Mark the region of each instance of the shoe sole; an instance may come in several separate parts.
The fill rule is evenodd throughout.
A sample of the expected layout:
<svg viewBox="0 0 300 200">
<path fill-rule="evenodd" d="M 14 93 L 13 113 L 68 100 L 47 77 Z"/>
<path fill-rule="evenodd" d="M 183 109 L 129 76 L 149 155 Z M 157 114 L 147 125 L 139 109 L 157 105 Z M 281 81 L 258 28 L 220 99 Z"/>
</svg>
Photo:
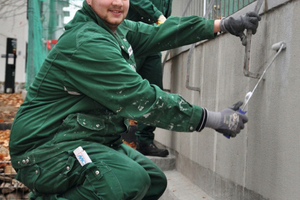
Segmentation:
<svg viewBox="0 0 300 200">
<path fill-rule="evenodd" d="M 158 153 L 146 153 L 139 151 L 141 153 L 146 156 L 152 156 L 161 157 L 165 157 L 169 155 L 169 153 L 166 149 L 165 151 Z"/>
</svg>

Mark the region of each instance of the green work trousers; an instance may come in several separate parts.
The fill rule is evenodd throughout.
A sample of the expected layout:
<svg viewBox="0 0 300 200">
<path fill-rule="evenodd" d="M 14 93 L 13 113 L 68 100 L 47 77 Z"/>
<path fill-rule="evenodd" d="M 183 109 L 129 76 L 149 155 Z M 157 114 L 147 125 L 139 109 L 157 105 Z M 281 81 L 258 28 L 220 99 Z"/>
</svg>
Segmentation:
<svg viewBox="0 0 300 200">
<path fill-rule="evenodd" d="M 158 54 L 153 54 L 149 56 L 136 58 L 137 70 L 138 74 L 140 74 L 142 78 L 148 80 L 150 84 L 154 84 L 158 86 L 159 88 L 163 89 L 162 76 L 162 64 L 161 53 L 156 53 Z M 138 122 L 137 127 L 137 131 L 135 134 L 138 142 L 145 144 L 148 144 L 153 142 L 154 138 L 154 134 L 153 132 L 155 131 L 156 127 L 152 126 L 148 126 L 144 124 Z"/>
<path fill-rule="evenodd" d="M 36 163 L 31 166 L 18 169 L 17 179 L 24 183 L 32 192 L 30 196 L 30 200 L 62 200 L 66 199 L 71 200 L 90 200 L 94 199 L 109 200 L 138 200 L 142 199 L 154 200 L 159 198 L 163 193 L 166 187 L 167 182 L 164 173 L 149 159 L 127 145 L 123 144 L 116 148 L 112 148 L 96 143 L 92 143 L 81 146 L 87 153 L 93 162 L 81 166 L 73 153 L 73 149 L 40 163 Z"/>
</svg>

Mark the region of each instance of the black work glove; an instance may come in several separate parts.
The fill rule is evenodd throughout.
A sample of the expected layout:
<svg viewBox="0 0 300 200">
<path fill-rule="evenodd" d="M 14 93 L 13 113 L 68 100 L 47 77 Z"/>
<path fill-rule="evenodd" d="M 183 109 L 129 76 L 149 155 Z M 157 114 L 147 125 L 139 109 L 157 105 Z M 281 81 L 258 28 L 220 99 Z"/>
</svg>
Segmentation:
<svg viewBox="0 0 300 200">
<path fill-rule="evenodd" d="M 235 137 L 244 127 L 244 124 L 247 123 L 248 119 L 246 115 L 239 112 L 238 113 L 239 107 L 244 103 L 241 101 L 239 101 L 231 107 L 225 109 L 220 112 L 207 111 L 207 117 L 205 127 L 209 127 L 214 129 L 218 132 L 226 135 L 231 137 Z"/>
<path fill-rule="evenodd" d="M 236 19 L 232 17 L 224 18 L 221 19 L 220 27 L 221 31 L 230 33 L 233 35 L 237 36 L 241 36 L 243 33 L 245 29 L 251 30 L 253 35 L 254 33 L 255 35 L 258 26 L 258 22 L 262 19 L 261 18 L 257 13 L 253 12 L 249 12 L 237 18 Z"/>
</svg>

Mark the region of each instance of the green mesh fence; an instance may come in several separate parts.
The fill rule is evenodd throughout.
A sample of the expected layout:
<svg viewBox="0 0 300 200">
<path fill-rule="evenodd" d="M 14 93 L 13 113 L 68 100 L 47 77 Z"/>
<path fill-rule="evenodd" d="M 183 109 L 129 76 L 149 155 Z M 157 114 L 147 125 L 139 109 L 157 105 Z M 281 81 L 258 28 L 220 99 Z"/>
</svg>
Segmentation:
<svg viewBox="0 0 300 200">
<path fill-rule="evenodd" d="M 65 8 L 69 8 L 77 10 L 81 7 L 83 0 L 28 0 L 28 43 L 27 52 L 26 75 L 26 88 L 27 90 L 32 83 L 42 64 L 48 53 L 53 47 L 60 36 L 64 30 L 64 17 L 67 17 L 69 15 L 69 11 L 65 11 Z"/>
<path fill-rule="evenodd" d="M 42 39 L 43 37 L 43 33 L 42 24 L 40 18 L 40 1 L 38 0 L 29 0 L 28 3 L 28 39 L 27 60 L 26 67 L 27 71 L 26 76 L 27 74 L 26 81 L 26 85 L 25 85 L 27 89 L 31 84 L 33 82 L 34 78 L 41 66 L 43 61 L 45 58 L 46 53 L 43 48 L 43 43 Z"/>
<path fill-rule="evenodd" d="M 214 1 L 213 9 L 210 15 L 209 16 L 210 19 L 220 19 L 220 18 L 229 16 L 253 2 L 257 0 L 206 0 L 206 5 L 208 6 L 211 1 Z"/>
</svg>

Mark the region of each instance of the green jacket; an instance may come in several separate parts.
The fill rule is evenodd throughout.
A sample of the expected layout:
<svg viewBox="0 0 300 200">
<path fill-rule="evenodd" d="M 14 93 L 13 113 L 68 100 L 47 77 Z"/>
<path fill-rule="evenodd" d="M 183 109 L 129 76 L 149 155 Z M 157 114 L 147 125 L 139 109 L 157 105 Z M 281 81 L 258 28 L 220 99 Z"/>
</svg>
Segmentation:
<svg viewBox="0 0 300 200">
<path fill-rule="evenodd" d="M 160 15 L 162 15 L 162 14 L 167 18 L 171 15 L 172 9 L 172 0 L 142 0 L 144 1 L 136 0 L 130 0 L 130 8 L 128 13 L 127 18 L 128 19 L 135 21 L 141 21 L 145 23 L 150 24 L 156 23 Z"/>
<path fill-rule="evenodd" d="M 48 55 L 28 92 L 24 102 L 19 109 L 12 126 L 9 146 L 13 166 L 16 168 L 29 165 L 41 161 L 65 151 L 73 150 L 80 145 L 96 142 L 111 146 L 121 144 L 121 134 L 127 130 L 127 118 L 133 119 L 154 126 L 175 131 L 188 132 L 194 131 L 201 126 L 203 115 L 203 109 L 198 106 L 191 105 L 179 95 L 167 93 L 143 79 L 136 73 L 135 68 L 134 54 L 142 56 L 196 42 L 201 40 L 214 38 L 213 27 L 214 21 L 195 16 L 185 17 L 170 17 L 163 25 L 155 26 L 125 20 L 114 33 L 109 29 L 84 1 L 82 9 L 77 12 L 73 20 L 66 25 L 64 34 L 59 38 L 58 42 Z"/>
</svg>

